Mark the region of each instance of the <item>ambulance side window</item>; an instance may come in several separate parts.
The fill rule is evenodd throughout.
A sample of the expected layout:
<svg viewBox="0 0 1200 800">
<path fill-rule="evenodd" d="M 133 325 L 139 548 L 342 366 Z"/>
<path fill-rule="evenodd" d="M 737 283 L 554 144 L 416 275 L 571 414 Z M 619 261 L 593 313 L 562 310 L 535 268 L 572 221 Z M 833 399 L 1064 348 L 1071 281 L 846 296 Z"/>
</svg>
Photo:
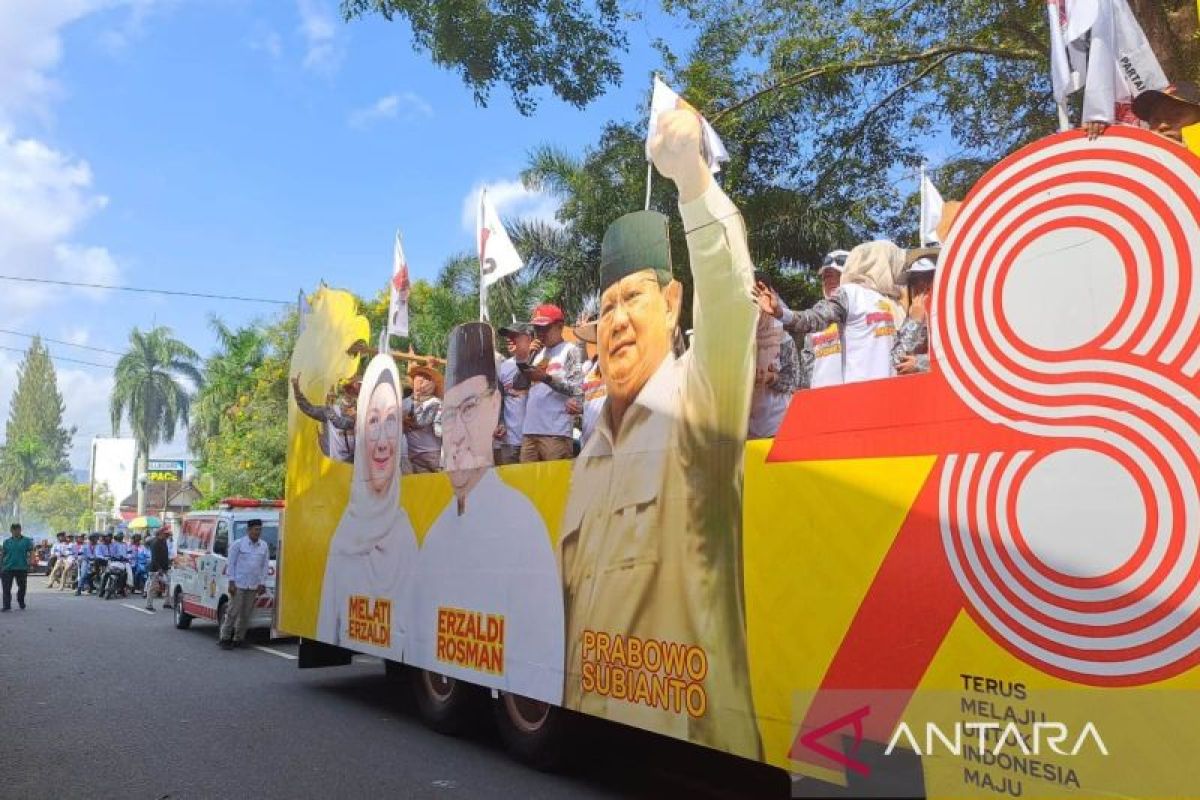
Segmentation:
<svg viewBox="0 0 1200 800">
<path fill-rule="evenodd" d="M 217 523 L 216 532 L 213 547 L 213 553 L 217 555 L 227 556 L 229 536 L 229 527 L 226 521 L 222 520 Z"/>
</svg>

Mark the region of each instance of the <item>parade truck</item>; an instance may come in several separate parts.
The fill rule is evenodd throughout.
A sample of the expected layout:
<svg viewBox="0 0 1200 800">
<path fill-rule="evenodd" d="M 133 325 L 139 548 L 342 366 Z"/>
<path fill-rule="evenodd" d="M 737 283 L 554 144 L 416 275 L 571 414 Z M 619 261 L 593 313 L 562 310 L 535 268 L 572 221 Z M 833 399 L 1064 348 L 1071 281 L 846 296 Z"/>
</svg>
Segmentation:
<svg viewBox="0 0 1200 800">
<path fill-rule="evenodd" d="M 226 571 L 228 548 L 234 541 L 247 535 L 248 521 L 256 519 L 262 522 L 261 540 L 267 543 L 271 560 L 265 592 L 257 598 L 255 612 L 250 621 L 249 628 L 271 628 L 274 620 L 278 551 L 280 536 L 280 519 L 283 502 L 279 500 L 232 497 L 221 500 L 216 509 L 186 513 L 180 522 L 172 565 L 168 579 L 168 595 L 172 600 L 175 628 L 188 629 L 196 618 L 222 625 L 229 600 L 229 579 Z"/>
<path fill-rule="evenodd" d="M 471 697 L 490 699 L 507 746 L 524 760 L 545 765 L 564 747 L 571 724 L 586 714 L 776 766 L 790 775 L 796 796 L 1187 798 L 1200 796 L 1194 757 L 1200 743 L 1200 336 L 1200 161 L 1179 145 L 1142 130 L 1118 125 L 1092 142 L 1083 132 L 1060 133 L 1022 149 L 992 168 L 965 197 L 939 251 L 929 310 L 929 371 L 797 391 L 773 439 L 747 439 L 757 319 L 747 242 L 757 235 L 711 180 L 666 216 L 644 211 L 617 218 L 602 245 L 597 354 L 607 392 L 595 429 L 575 459 L 495 466 L 491 448 L 500 404 L 512 387 L 496 377 L 494 332 L 486 323 L 466 323 L 451 332 L 442 393 L 443 472 L 403 475 L 405 358 L 350 346 L 378 340 L 349 293 L 323 287 L 309 297 L 294 358 L 278 627 L 300 638 L 300 668 L 349 664 L 353 653 L 372 654 L 409 678 L 422 716 L 440 732 L 471 725 Z M 691 270 L 691 338 L 684 352 L 668 333 L 681 326 L 679 275 Z M 555 374 L 534 364 L 531 397 Z M 684 230 L 687 250 L 671 254 L 669 228 Z M 353 447 L 330 448 L 331 437 L 348 431 Z M 361 386 L 347 403 L 334 398 L 349 385 Z"/>
</svg>

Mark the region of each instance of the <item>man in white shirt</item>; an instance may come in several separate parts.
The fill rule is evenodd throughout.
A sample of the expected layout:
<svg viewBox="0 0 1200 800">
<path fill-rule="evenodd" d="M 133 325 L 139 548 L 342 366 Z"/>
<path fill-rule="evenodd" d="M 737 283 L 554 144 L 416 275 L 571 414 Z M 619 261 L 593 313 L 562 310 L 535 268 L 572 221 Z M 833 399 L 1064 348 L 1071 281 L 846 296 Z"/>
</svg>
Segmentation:
<svg viewBox="0 0 1200 800">
<path fill-rule="evenodd" d="M 536 308 L 531 322 L 535 333 L 532 364 L 526 373 L 531 383 L 525 414 L 521 453 L 521 463 L 567 459 L 573 458 L 573 416 L 566 406 L 570 400 L 581 396 L 582 375 L 581 370 L 582 361 L 577 347 L 563 338 L 564 314 L 558 306 L 544 303 Z"/>
<path fill-rule="evenodd" d="M 519 463 L 527 401 L 531 385 L 527 372 L 533 335 L 532 326 L 527 323 L 515 322 L 510 325 L 499 329 L 499 333 L 506 339 L 508 358 L 502 361 L 497 370 L 502 394 L 502 414 L 500 424 L 495 432 L 497 456 L 496 461 L 500 464 L 510 464 Z"/>
<path fill-rule="evenodd" d="M 229 603 L 220 633 L 219 643 L 222 649 L 228 650 L 241 645 L 255 608 L 257 597 L 265 592 L 270 564 L 268 544 L 261 540 L 262 520 L 254 519 L 247 522 L 247 536 L 235 540 L 229 547 L 227 565 Z"/>
<path fill-rule="evenodd" d="M 544 520 L 527 497 L 501 480 L 493 468 L 492 436 L 500 407 L 492 331 L 487 323 L 466 323 L 451 331 L 443 421 L 445 468 L 455 494 L 421 544 L 414 602 L 411 662 L 424 669 L 548 703 L 561 703 L 563 686 L 564 629 L 563 600 L 554 550 Z"/>
</svg>

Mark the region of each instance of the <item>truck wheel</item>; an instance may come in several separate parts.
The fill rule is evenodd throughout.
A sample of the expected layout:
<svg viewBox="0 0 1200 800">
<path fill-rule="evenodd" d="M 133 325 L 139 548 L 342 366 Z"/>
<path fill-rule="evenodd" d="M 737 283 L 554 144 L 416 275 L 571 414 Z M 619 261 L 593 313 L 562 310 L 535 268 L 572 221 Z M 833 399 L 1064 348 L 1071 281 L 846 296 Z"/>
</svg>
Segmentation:
<svg viewBox="0 0 1200 800">
<path fill-rule="evenodd" d="M 188 614 L 183 610 L 182 601 L 182 593 L 179 589 L 175 591 L 172 602 L 175 628 L 183 630 L 190 627 L 193 619 L 192 615 Z"/>
<path fill-rule="evenodd" d="M 561 764 L 569 738 L 572 719 L 569 713 L 563 709 L 541 701 L 501 692 L 492 702 L 493 713 L 502 739 L 509 753 L 524 764 L 540 770 L 552 770 Z"/>
<path fill-rule="evenodd" d="M 469 721 L 472 710 L 473 700 L 471 687 L 458 680 L 425 670 L 419 670 L 412 681 L 419 711 L 422 718 L 426 725 L 437 732 L 447 735 L 455 735 L 461 732 Z"/>
<path fill-rule="evenodd" d="M 222 630 L 223 630 L 228 607 L 228 598 L 223 597 L 219 602 L 216 618 L 216 622 L 218 630 L 218 636 L 219 638 Z"/>
</svg>

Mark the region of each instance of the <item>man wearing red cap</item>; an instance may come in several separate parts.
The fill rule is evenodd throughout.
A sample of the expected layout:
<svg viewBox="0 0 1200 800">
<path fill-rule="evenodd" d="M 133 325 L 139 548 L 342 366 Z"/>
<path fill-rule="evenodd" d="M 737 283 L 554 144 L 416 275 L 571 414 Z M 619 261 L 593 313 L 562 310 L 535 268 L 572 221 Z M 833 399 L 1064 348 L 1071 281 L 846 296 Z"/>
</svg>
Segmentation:
<svg viewBox="0 0 1200 800">
<path fill-rule="evenodd" d="M 526 405 L 521 452 L 521 463 L 567 459 L 573 458 L 573 416 L 567 409 L 568 400 L 581 397 L 582 363 L 578 348 L 563 339 L 564 315 L 558 305 L 544 304 L 535 308 L 531 322 L 535 337 L 531 349 L 531 361 L 524 371 L 531 383 Z"/>
</svg>

